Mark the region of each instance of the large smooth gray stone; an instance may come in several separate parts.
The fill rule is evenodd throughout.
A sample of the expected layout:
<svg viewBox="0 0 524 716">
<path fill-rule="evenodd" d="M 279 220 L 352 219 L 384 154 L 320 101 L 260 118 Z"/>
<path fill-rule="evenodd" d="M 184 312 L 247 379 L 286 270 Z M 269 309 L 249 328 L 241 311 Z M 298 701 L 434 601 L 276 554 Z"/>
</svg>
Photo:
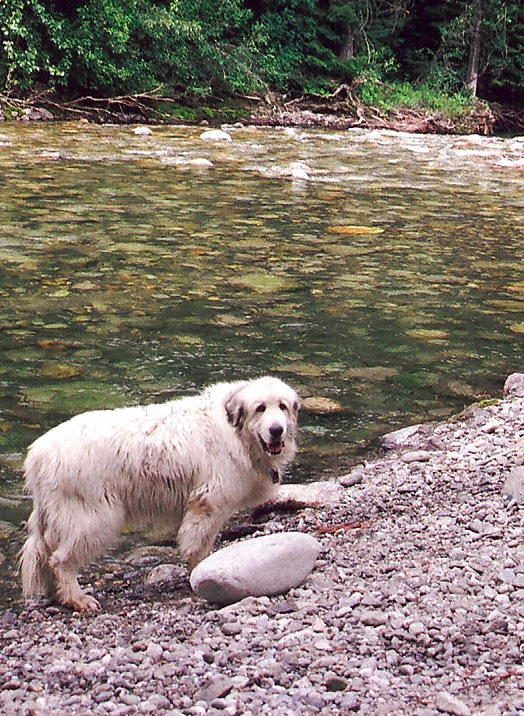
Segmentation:
<svg viewBox="0 0 524 716">
<path fill-rule="evenodd" d="M 311 571 L 320 550 L 320 544 L 313 536 L 299 532 L 285 532 L 251 539 L 231 545 L 214 553 L 198 564 L 191 574 L 190 583 L 194 592 L 210 602 L 222 605 L 238 601 L 248 596 L 268 596 L 283 593 L 302 584 Z"/>
</svg>

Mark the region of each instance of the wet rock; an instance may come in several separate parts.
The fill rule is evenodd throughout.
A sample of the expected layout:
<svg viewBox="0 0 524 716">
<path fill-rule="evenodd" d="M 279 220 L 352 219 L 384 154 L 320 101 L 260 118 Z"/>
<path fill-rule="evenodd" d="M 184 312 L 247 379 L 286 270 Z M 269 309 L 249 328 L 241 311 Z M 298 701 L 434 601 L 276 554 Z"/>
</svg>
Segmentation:
<svg viewBox="0 0 524 716">
<path fill-rule="evenodd" d="M 232 142 L 232 138 L 230 134 L 222 130 L 217 129 L 213 130 L 206 130 L 200 135 L 200 139 L 204 141 L 213 142 L 225 142 L 227 143 Z"/>
<path fill-rule="evenodd" d="M 212 162 L 208 159 L 199 157 L 200 158 L 195 158 L 190 160 L 187 162 L 188 164 L 196 167 L 205 168 L 211 168 L 214 166 Z"/>
<path fill-rule="evenodd" d="M 213 554 L 201 562 L 193 571 L 190 578 L 191 587 L 198 595 L 213 603 L 228 604 L 250 596 L 272 595 L 287 592 L 292 588 L 302 584 L 311 571 L 320 550 L 320 544 L 312 536 L 297 532 L 286 532 L 252 539 L 231 545 Z"/>
<path fill-rule="evenodd" d="M 133 134 L 137 135 L 138 136 L 148 136 L 152 135 L 152 131 L 149 127 L 143 126 L 137 126 L 132 130 Z"/>
</svg>

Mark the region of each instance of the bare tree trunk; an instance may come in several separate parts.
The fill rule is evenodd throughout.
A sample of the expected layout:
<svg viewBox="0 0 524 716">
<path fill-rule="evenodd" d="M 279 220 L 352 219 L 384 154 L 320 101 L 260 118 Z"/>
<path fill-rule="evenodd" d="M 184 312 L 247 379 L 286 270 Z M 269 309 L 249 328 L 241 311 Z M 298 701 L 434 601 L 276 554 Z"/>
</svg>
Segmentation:
<svg viewBox="0 0 524 716">
<path fill-rule="evenodd" d="M 480 61 L 481 39 L 482 0 L 475 0 L 472 4 L 472 19 L 471 42 L 469 48 L 468 59 L 466 71 L 465 86 L 476 97 Z"/>
<path fill-rule="evenodd" d="M 347 30 L 346 39 L 343 47 L 340 53 L 340 59 L 344 61 L 351 60 L 354 55 L 354 33 L 352 27 L 348 25 Z"/>
</svg>

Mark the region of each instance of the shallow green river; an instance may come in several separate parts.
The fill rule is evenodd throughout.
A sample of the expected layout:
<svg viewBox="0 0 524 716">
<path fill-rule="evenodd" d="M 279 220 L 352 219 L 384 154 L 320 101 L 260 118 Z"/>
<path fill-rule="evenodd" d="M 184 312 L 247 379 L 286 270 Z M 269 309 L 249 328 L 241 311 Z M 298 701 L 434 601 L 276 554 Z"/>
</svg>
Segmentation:
<svg viewBox="0 0 524 716">
<path fill-rule="evenodd" d="M 230 128 L 231 142 L 211 143 L 200 140 L 200 128 L 153 128 L 151 136 L 136 136 L 130 127 L 16 124 L 0 125 L 0 382 L 0 517 L 4 539 L 28 515 L 29 503 L 21 497 L 20 459 L 29 442 L 56 423 L 82 410 L 166 400 L 193 392 L 206 383 L 272 372 L 291 383 L 304 397 L 329 398 L 337 412 L 302 411 L 300 454 L 289 476 L 295 480 L 312 480 L 346 471 L 377 435 L 412 422 L 443 419 L 481 395 L 497 394 L 507 373 L 523 369 L 524 299 L 524 140 L 419 136 L 355 130 L 347 132 L 302 131 L 293 136 L 279 129 Z M 214 164 L 206 170 L 189 164 L 195 158 L 206 158 Z M 292 179 L 293 172 L 306 173 L 310 180 Z"/>
</svg>

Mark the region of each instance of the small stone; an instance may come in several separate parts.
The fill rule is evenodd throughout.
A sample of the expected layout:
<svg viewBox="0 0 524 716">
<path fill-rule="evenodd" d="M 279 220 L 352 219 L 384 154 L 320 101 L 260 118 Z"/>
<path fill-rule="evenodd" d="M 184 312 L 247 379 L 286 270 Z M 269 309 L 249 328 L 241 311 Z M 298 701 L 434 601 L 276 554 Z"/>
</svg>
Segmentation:
<svg viewBox="0 0 524 716">
<path fill-rule="evenodd" d="M 402 462 L 406 463 L 421 462 L 425 462 L 429 461 L 431 457 L 431 453 L 427 451 L 423 450 L 416 450 L 404 453 L 401 457 Z"/>
<path fill-rule="evenodd" d="M 404 446 L 409 445 L 410 443 L 421 430 L 424 426 L 421 424 L 416 424 L 385 434 L 381 439 L 382 445 L 386 450 L 395 449 Z"/>
<path fill-rule="evenodd" d="M 360 620 L 364 625 L 371 626 L 380 626 L 385 624 L 387 620 L 387 614 L 381 611 L 375 610 L 365 610 L 360 616 Z"/>
<path fill-rule="evenodd" d="M 426 629 L 423 623 L 421 622 L 415 621 L 410 624 L 408 628 L 409 634 L 415 637 L 419 636 L 424 633 L 425 633 Z"/>
<path fill-rule="evenodd" d="M 351 487 L 358 484 L 362 483 L 365 470 L 364 466 L 360 465 L 355 468 L 349 473 L 338 478 L 338 483 L 344 487 Z"/>
<path fill-rule="evenodd" d="M 209 702 L 227 695 L 233 687 L 233 683 L 231 678 L 225 675 L 219 675 L 208 682 L 196 693 L 195 698 L 196 701 L 201 700 Z"/>
<path fill-rule="evenodd" d="M 147 656 L 153 661 L 156 662 L 160 660 L 163 654 L 163 650 L 161 646 L 157 644 L 152 643 L 147 647 L 146 652 Z"/>
<path fill-rule="evenodd" d="M 468 706 L 461 700 L 447 692 L 443 691 L 438 694 L 435 700 L 435 704 L 438 710 L 442 712 L 452 714 L 455 716 L 470 716 L 471 712 Z"/>
<path fill-rule="evenodd" d="M 342 713 L 349 711 L 358 711 L 360 708 L 360 701 L 356 693 L 349 693 L 345 694 L 341 700 Z"/>
<path fill-rule="evenodd" d="M 227 636 L 233 636 L 242 633 L 242 626 L 237 623 L 225 623 L 222 627 L 222 632 Z"/>
<path fill-rule="evenodd" d="M 153 586 L 163 583 L 173 581 L 175 578 L 178 570 L 176 565 L 172 564 L 161 564 L 152 569 L 146 580 L 146 585 Z"/>
<path fill-rule="evenodd" d="M 346 690 L 347 686 L 347 681 L 341 677 L 335 676 L 331 676 L 333 677 L 328 678 L 325 685 L 327 690 L 333 692 Z"/>
</svg>

